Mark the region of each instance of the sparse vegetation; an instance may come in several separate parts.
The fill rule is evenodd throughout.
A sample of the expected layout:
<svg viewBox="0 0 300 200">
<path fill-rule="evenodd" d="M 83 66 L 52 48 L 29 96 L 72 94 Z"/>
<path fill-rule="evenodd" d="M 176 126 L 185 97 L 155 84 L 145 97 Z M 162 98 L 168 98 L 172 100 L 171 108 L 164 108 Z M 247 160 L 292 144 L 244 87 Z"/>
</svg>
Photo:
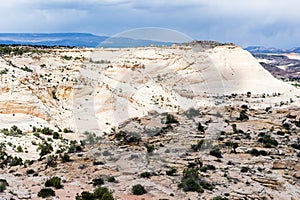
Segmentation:
<svg viewBox="0 0 300 200">
<path fill-rule="evenodd" d="M 171 169 L 166 171 L 166 175 L 170 176 L 174 176 L 177 172 L 177 169 L 175 168 L 171 168 Z"/>
<path fill-rule="evenodd" d="M 52 145 L 46 142 L 43 142 L 41 145 L 40 143 L 38 148 L 40 151 L 40 157 L 44 157 L 43 156 L 48 154 L 52 152 L 53 150 L 53 149 Z"/>
<path fill-rule="evenodd" d="M 167 113 L 166 117 L 165 124 L 168 124 L 179 123 L 179 122 L 174 115 Z"/>
<path fill-rule="evenodd" d="M 132 188 L 132 193 L 135 195 L 142 195 L 147 193 L 146 189 L 140 184 L 135 184 L 137 185 L 133 185 Z"/>
<path fill-rule="evenodd" d="M 270 136 L 271 135 L 265 135 L 263 136 L 258 139 L 258 142 L 262 143 L 264 147 L 269 148 L 270 148 L 278 146 L 278 141 Z"/>
<path fill-rule="evenodd" d="M 79 195 L 78 193 L 76 196 L 76 200 L 114 200 L 112 193 L 105 187 L 98 187 L 92 193 L 90 192 L 84 191 Z"/>
<path fill-rule="evenodd" d="M 42 188 L 38 193 L 38 197 L 45 198 L 53 196 L 55 196 L 55 191 L 53 189 L 49 188 Z"/>
<path fill-rule="evenodd" d="M 45 182 L 45 187 L 53 187 L 57 189 L 61 189 L 62 187 L 61 182 L 61 178 L 54 176 L 56 177 L 53 177 L 49 179 Z"/>
<path fill-rule="evenodd" d="M 100 186 L 104 184 L 104 180 L 101 178 L 95 178 L 92 180 L 93 186 Z"/>
<path fill-rule="evenodd" d="M 215 148 L 211 150 L 210 150 L 209 154 L 218 158 L 223 158 L 222 154 L 220 150 L 221 149 Z"/>
<path fill-rule="evenodd" d="M 7 181 L 4 179 L 0 179 L 0 193 L 4 192 L 9 185 Z"/>
<path fill-rule="evenodd" d="M 183 171 L 183 177 L 180 184 L 178 186 L 184 190 L 185 191 L 192 191 L 200 193 L 204 193 L 204 189 L 212 190 L 213 189 L 213 185 L 209 183 L 202 178 L 200 176 L 197 170 L 188 168 Z"/>
</svg>

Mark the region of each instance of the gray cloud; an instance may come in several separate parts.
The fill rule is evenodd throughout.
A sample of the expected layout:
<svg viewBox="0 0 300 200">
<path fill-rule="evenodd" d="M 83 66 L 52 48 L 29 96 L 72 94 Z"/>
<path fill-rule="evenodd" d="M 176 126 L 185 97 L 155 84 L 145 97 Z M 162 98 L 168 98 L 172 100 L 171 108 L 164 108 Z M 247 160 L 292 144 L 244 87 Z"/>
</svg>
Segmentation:
<svg viewBox="0 0 300 200">
<path fill-rule="evenodd" d="M 175 0 L 171 1 L 163 0 L 147 0 L 143 1 L 137 0 L 88 0 L 84 1 L 74 0 L 51 0 L 47 1 L 37 0 L 12 0 L 1 3 L 0 12 L 1 32 L 91 32 L 96 34 L 113 35 L 128 29 L 151 26 L 169 28 L 180 31 L 196 39 L 209 39 L 227 42 L 234 42 L 240 45 L 261 45 L 286 47 L 299 46 L 300 24 L 300 13 L 297 9 L 300 7 L 300 1 L 296 0 L 210 0 Z"/>
</svg>

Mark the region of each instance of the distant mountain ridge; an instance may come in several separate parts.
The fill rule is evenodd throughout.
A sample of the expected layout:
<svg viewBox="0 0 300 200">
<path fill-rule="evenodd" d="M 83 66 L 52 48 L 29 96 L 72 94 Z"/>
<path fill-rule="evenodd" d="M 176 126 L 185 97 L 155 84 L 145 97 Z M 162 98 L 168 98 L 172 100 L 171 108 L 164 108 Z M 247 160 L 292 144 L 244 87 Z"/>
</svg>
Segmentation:
<svg viewBox="0 0 300 200">
<path fill-rule="evenodd" d="M 11 45 L 15 44 L 26 45 L 33 45 L 56 46 L 68 46 L 89 47 L 95 47 L 108 38 L 107 36 L 97 36 L 92 34 L 84 33 L 0 33 L 0 44 L 4 44 Z"/>
<path fill-rule="evenodd" d="M 87 33 L 0 33 L 0 44 L 11 45 L 30 45 L 53 46 L 66 46 L 85 47 L 89 47 L 93 48 L 101 46 L 102 47 L 120 47 L 118 48 L 127 47 L 135 47 L 155 45 L 160 46 L 165 45 L 169 46 L 173 43 L 168 42 L 154 41 L 150 40 L 134 39 L 131 38 L 117 37 L 99 36 Z"/>
<path fill-rule="evenodd" d="M 276 48 L 272 47 L 268 48 L 270 47 L 256 46 L 251 46 L 244 48 L 244 49 L 252 53 L 272 53 L 276 54 L 291 53 L 300 53 L 300 47 L 290 48 L 292 49 Z"/>
</svg>

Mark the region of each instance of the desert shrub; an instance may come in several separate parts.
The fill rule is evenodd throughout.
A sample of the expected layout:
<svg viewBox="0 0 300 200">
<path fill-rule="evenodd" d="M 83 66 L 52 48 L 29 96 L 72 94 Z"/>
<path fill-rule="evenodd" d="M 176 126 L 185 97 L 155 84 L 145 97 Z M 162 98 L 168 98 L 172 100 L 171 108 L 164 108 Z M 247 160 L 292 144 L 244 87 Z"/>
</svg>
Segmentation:
<svg viewBox="0 0 300 200">
<path fill-rule="evenodd" d="M 2 129 L 1 131 L 4 135 L 11 136 L 17 136 L 22 134 L 22 130 L 20 130 L 17 126 L 13 125 L 9 130 L 6 128 Z"/>
<path fill-rule="evenodd" d="M 63 131 L 65 133 L 72 133 L 73 131 L 72 130 L 68 128 L 64 128 Z"/>
<path fill-rule="evenodd" d="M 53 135 L 53 139 L 59 139 L 60 136 L 58 132 L 54 132 Z"/>
<path fill-rule="evenodd" d="M 276 139 L 270 137 L 272 136 L 268 135 L 264 135 L 264 136 L 259 138 L 258 141 L 258 142 L 263 143 L 263 146 L 267 148 L 271 148 L 279 145 L 278 144 L 278 143 Z"/>
<path fill-rule="evenodd" d="M 300 140 L 298 137 L 297 141 L 292 144 L 291 145 L 292 148 L 300 150 Z"/>
<path fill-rule="evenodd" d="M 104 195 L 109 193 L 110 194 L 109 190 L 105 187 L 99 187 L 95 189 L 94 192 L 94 196 L 97 200 L 97 198 L 102 199 Z"/>
<path fill-rule="evenodd" d="M 243 173 L 245 173 L 249 171 L 249 167 L 243 166 L 242 166 L 240 171 Z"/>
<path fill-rule="evenodd" d="M 111 176 L 109 177 L 108 177 L 107 181 L 110 182 L 116 182 L 116 181 L 115 177 Z"/>
<path fill-rule="evenodd" d="M 94 200 L 95 199 L 93 193 L 87 192 L 88 191 L 84 191 L 80 194 L 82 195 L 76 194 L 76 195 L 75 199 L 78 200 Z"/>
<path fill-rule="evenodd" d="M 43 156 L 48 154 L 52 152 L 53 150 L 53 149 L 52 145 L 46 142 L 45 142 L 41 144 L 40 143 L 38 148 L 40 151 L 40 157 L 44 157 Z"/>
<path fill-rule="evenodd" d="M 53 177 L 49 179 L 45 182 L 45 187 L 53 187 L 57 189 L 63 188 L 62 187 L 61 182 L 61 178 L 54 176 L 56 177 Z"/>
<path fill-rule="evenodd" d="M 32 174 L 34 174 L 36 172 L 32 169 L 28 169 L 26 172 L 27 175 Z"/>
<path fill-rule="evenodd" d="M 205 191 L 202 189 L 207 189 L 212 190 L 213 188 L 213 186 L 200 177 L 198 171 L 195 169 L 188 169 L 190 168 L 183 170 L 183 177 L 180 184 L 177 186 L 185 191 L 194 191 L 199 193 L 203 193 Z"/>
<path fill-rule="evenodd" d="M 285 123 L 281 126 L 285 129 L 288 130 L 290 130 L 291 126 L 289 123 Z"/>
<path fill-rule="evenodd" d="M 52 196 L 55 196 L 55 191 L 53 189 L 49 188 L 45 188 L 41 189 L 38 193 L 38 197 L 45 198 Z"/>
<path fill-rule="evenodd" d="M 0 71 L 1 76 L 3 74 L 7 74 L 8 73 L 8 69 L 6 68 Z"/>
<path fill-rule="evenodd" d="M 70 162 L 71 161 L 70 156 L 66 153 L 62 154 L 61 153 L 60 157 L 63 163 Z"/>
<path fill-rule="evenodd" d="M 146 190 L 141 184 L 136 184 L 138 185 L 133 185 L 132 188 L 132 193 L 135 195 L 142 195 L 148 192 Z"/>
<path fill-rule="evenodd" d="M 188 167 L 187 165 L 188 168 L 196 169 L 200 169 L 203 165 L 202 159 L 201 161 L 200 159 L 198 160 L 198 159 L 194 161 L 196 162 L 192 162 L 188 163 Z"/>
<path fill-rule="evenodd" d="M 243 109 L 247 110 L 248 109 L 248 105 L 244 104 L 240 107 Z"/>
<path fill-rule="evenodd" d="M 150 172 L 143 172 L 139 175 L 143 178 L 150 178 L 152 175 L 152 173 Z"/>
<path fill-rule="evenodd" d="M 104 180 L 101 178 L 95 178 L 92 180 L 93 186 L 99 186 L 104 184 Z"/>
<path fill-rule="evenodd" d="M 268 154 L 265 150 L 261 150 L 253 149 L 248 152 L 249 153 L 253 156 L 258 156 L 262 155 L 263 156 L 267 156 Z"/>
<path fill-rule="evenodd" d="M 220 150 L 221 149 L 215 148 L 211 150 L 210 150 L 209 154 L 218 158 L 223 158 L 222 154 Z"/>
<path fill-rule="evenodd" d="M 1 193 L 5 191 L 7 187 L 8 186 L 9 186 L 8 182 L 4 179 L 0 179 L 0 191 Z"/>
<path fill-rule="evenodd" d="M 82 152 L 83 149 L 82 148 L 80 145 L 78 145 L 76 140 L 72 140 L 74 141 L 70 141 L 70 147 L 69 145 L 68 153 Z"/>
<path fill-rule="evenodd" d="M 234 133 L 237 133 L 238 132 L 237 127 L 237 125 L 235 124 L 231 124 L 231 126 L 233 130 Z"/>
<path fill-rule="evenodd" d="M 196 143 L 198 144 L 195 144 L 191 145 L 192 152 L 193 151 L 195 152 L 201 150 L 201 148 L 205 141 L 203 139 L 201 140 L 200 140 Z"/>
<path fill-rule="evenodd" d="M 246 121 L 250 119 L 249 118 L 246 112 L 246 110 L 242 110 L 240 113 L 240 115 L 238 119 L 238 120 L 242 121 Z"/>
<path fill-rule="evenodd" d="M 146 147 L 148 153 L 152 153 L 153 152 L 155 148 L 154 145 L 145 144 L 145 148 Z"/>
<path fill-rule="evenodd" d="M 202 125 L 199 121 L 198 123 L 197 130 L 203 133 L 204 131 L 205 133 L 205 129 L 203 125 L 202 127 Z"/>
<path fill-rule="evenodd" d="M 175 173 L 177 173 L 177 169 L 175 168 L 171 168 L 171 169 L 166 171 L 166 175 L 170 176 L 174 176 Z"/>
<path fill-rule="evenodd" d="M 67 60 L 68 60 L 68 61 L 72 59 L 74 57 L 65 55 L 61 57 L 63 58 L 61 59 Z"/>
<path fill-rule="evenodd" d="M 216 170 L 216 167 L 213 165 L 207 164 L 209 165 L 206 165 L 208 170 Z"/>
<path fill-rule="evenodd" d="M 22 158 L 18 157 L 14 156 L 16 157 L 11 157 L 10 160 L 10 164 L 8 165 L 13 166 L 22 165 L 23 163 Z"/>
<path fill-rule="evenodd" d="M 47 159 L 46 164 L 46 168 L 49 167 L 56 167 L 57 165 L 57 161 L 56 163 L 57 158 L 58 157 L 54 155 L 50 155 Z"/>
<path fill-rule="evenodd" d="M 41 133 L 45 135 L 52 135 L 54 131 L 48 127 L 44 127 L 44 128 L 40 130 Z"/>
<path fill-rule="evenodd" d="M 292 122 L 298 127 L 300 127 L 300 117 L 297 122 L 296 120 Z"/>
<path fill-rule="evenodd" d="M 166 116 L 165 124 L 179 123 L 177 122 L 179 122 L 174 115 L 168 113 Z"/>
<path fill-rule="evenodd" d="M 251 92 L 249 90 L 246 95 L 247 95 L 248 98 L 252 97 L 251 96 Z"/>
<path fill-rule="evenodd" d="M 228 198 L 220 196 L 217 196 L 212 199 L 213 200 L 228 200 Z"/>
<path fill-rule="evenodd" d="M 281 131 L 277 131 L 277 135 L 284 136 L 285 134 L 285 132 Z"/>
<path fill-rule="evenodd" d="M 17 152 L 23 152 L 23 150 L 21 146 L 19 145 L 17 148 Z"/>
<path fill-rule="evenodd" d="M 201 172 L 207 172 L 208 169 L 207 166 L 202 166 L 200 169 Z"/>
<path fill-rule="evenodd" d="M 189 119 L 193 119 L 195 117 L 200 115 L 200 114 L 199 110 L 196 109 L 192 107 L 193 108 L 191 108 L 184 112 L 185 116 Z"/>
<path fill-rule="evenodd" d="M 116 140 L 117 140 L 124 144 L 136 143 L 137 144 L 141 141 L 141 137 L 137 133 L 131 132 L 119 131 L 121 132 L 118 132 L 115 136 Z"/>
</svg>

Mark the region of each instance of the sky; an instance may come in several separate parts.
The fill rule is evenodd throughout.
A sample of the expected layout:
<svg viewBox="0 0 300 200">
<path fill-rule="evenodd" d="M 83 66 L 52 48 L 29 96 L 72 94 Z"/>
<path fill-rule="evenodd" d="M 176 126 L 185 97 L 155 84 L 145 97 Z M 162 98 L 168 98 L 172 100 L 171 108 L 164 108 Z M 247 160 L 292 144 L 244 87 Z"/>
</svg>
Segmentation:
<svg viewBox="0 0 300 200">
<path fill-rule="evenodd" d="M 110 36 L 132 29 L 147 27 L 158 27 L 170 29 L 181 32 L 194 39 L 201 40 L 213 40 L 223 42 L 232 42 L 244 47 L 257 45 L 269 47 L 289 48 L 293 47 L 300 46 L 300 0 L 46 0 L 10 0 L 1 2 L 0 11 L 1 33 L 38 33 L 79 32 Z"/>
</svg>

